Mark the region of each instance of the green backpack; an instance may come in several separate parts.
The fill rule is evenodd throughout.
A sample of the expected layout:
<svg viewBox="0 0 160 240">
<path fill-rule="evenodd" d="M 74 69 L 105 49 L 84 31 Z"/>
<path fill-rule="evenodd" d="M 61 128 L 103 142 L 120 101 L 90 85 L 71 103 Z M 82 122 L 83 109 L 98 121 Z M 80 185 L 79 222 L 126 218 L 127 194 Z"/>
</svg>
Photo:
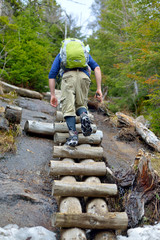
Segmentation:
<svg viewBox="0 0 160 240">
<path fill-rule="evenodd" d="M 88 66 L 89 56 L 89 46 L 85 46 L 81 40 L 74 38 L 66 38 L 62 43 L 62 45 L 60 51 L 61 65 L 62 69 L 68 69 L 81 68 L 85 68 Z"/>
</svg>

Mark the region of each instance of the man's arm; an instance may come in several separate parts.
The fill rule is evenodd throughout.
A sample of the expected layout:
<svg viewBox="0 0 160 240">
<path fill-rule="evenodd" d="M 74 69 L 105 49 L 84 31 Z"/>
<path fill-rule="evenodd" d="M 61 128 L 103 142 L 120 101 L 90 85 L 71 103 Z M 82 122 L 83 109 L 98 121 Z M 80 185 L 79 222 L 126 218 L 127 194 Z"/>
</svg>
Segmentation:
<svg viewBox="0 0 160 240">
<path fill-rule="evenodd" d="M 101 78 L 102 79 L 101 75 L 101 71 L 99 66 L 97 66 L 94 70 L 95 77 L 96 79 L 97 89 L 95 97 L 96 97 L 98 101 L 102 102 L 103 101 L 101 87 L 101 80 L 102 82 Z"/>
<path fill-rule="evenodd" d="M 56 82 L 54 78 L 49 78 L 49 86 L 51 94 L 50 103 L 53 107 L 57 107 L 58 105 L 58 101 L 55 95 L 55 82 Z"/>
</svg>

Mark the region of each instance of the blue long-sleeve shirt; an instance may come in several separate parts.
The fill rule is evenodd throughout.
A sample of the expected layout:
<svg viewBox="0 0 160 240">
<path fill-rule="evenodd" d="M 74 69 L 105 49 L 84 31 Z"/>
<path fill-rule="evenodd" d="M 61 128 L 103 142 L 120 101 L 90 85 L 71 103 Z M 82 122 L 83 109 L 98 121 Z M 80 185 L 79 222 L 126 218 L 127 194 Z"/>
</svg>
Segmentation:
<svg viewBox="0 0 160 240">
<path fill-rule="evenodd" d="M 61 61 L 60 54 L 58 54 L 54 60 L 53 64 L 52 65 L 51 69 L 49 73 L 49 79 L 53 78 L 55 79 L 58 74 L 60 69 Z M 94 69 L 98 66 L 99 66 L 93 59 L 90 54 L 89 56 L 89 60 L 88 64 L 92 71 L 93 70 L 94 72 Z M 89 76 L 90 78 L 89 72 L 87 70 L 83 69 L 80 70 L 87 74 L 87 76 Z"/>
</svg>

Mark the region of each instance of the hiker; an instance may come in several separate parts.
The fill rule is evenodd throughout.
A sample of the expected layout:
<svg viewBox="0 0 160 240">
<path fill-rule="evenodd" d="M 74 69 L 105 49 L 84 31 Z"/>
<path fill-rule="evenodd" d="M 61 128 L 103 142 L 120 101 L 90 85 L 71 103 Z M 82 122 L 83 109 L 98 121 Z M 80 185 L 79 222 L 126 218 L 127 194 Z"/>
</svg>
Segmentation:
<svg viewBox="0 0 160 240">
<path fill-rule="evenodd" d="M 76 130 L 76 115 L 80 117 L 81 125 L 81 129 L 84 136 L 90 136 L 92 132 L 91 122 L 89 116 L 88 117 L 87 104 L 89 87 L 91 82 L 90 77 L 91 70 L 94 71 L 95 76 L 97 85 L 96 95 L 95 96 L 99 102 L 102 102 L 101 79 L 101 71 L 99 66 L 93 59 L 84 45 L 80 40 L 73 38 L 69 38 L 62 41 L 62 46 L 60 52 L 56 57 L 52 65 L 49 75 L 49 84 L 51 95 L 50 104 L 54 107 L 58 107 L 58 101 L 55 95 L 55 89 L 56 77 L 60 70 L 62 75 L 61 88 L 61 94 L 62 112 L 68 127 L 70 136 L 67 140 L 65 144 L 66 145 L 74 147 L 78 144 L 78 134 Z"/>
</svg>

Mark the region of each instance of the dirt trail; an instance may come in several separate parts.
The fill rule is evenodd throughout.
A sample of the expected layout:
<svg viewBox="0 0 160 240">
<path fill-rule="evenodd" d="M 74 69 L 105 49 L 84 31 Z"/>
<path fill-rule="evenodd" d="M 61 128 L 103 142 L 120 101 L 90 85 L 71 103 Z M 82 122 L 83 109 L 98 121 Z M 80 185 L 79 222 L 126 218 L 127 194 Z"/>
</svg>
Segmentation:
<svg viewBox="0 0 160 240">
<path fill-rule="evenodd" d="M 17 138 L 17 150 L 16 154 L 7 153 L 0 161 L 0 184 L 1 188 L 0 199 L 0 226 L 2 227 L 8 224 L 15 223 L 21 227 L 42 226 L 50 230 L 55 231 L 55 230 L 51 225 L 51 217 L 53 212 L 57 210 L 56 200 L 51 196 L 52 180 L 48 173 L 49 168 L 48 166 L 49 162 L 52 158 L 53 146 L 53 139 L 47 139 L 37 136 L 30 136 L 25 134 L 23 130 L 25 122 L 28 120 L 34 120 L 48 122 L 53 122 L 53 118 L 54 110 L 47 101 L 35 100 L 26 98 L 18 97 L 14 103 L 15 104 L 23 108 L 21 125 L 22 131 L 22 135 Z M 116 139 L 117 129 L 110 121 L 104 121 L 106 117 L 97 113 L 93 113 L 95 117 L 95 122 L 99 130 L 103 130 L 103 139 L 102 146 L 103 146 L 108 165 L 115 171 L 121 169 L 128 168 L 133 162 L 139 148 L 147 147 L 143 143 L 135 141 L 131 142 L 121 142 Z M 0 105 L 5 107 L 8 103 L 4 101 L 0 100 Z"/>
</svg>

